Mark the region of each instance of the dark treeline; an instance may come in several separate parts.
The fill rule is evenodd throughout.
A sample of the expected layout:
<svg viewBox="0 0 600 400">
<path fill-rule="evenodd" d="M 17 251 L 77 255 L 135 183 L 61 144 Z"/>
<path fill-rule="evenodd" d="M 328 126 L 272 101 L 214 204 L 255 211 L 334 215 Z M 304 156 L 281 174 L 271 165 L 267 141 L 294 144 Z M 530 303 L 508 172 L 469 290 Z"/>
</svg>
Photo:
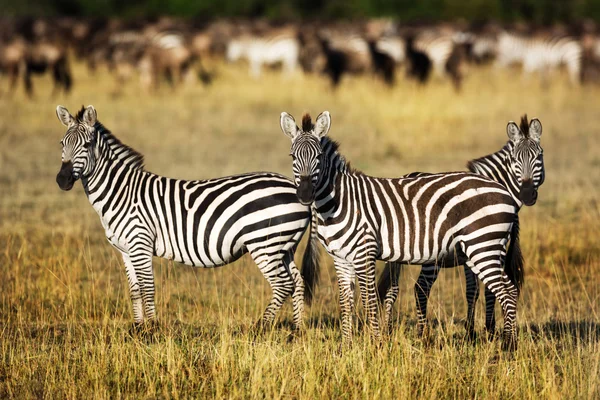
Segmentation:
<svg viewBox="0 0 600 400">
<path fill-rule="evenodd" d="M 0 14 L 7 16 L 35 15 L 40 16 L 66 15 L 71 16 L 118 16 L 127 17 L 167 15 L 206 18 L 225 17 L 263 17 L 289 20 L 309 18 L 332 19 L 371 17 L 393 17 L 405 21 L 434 21 L 463 19 L 470 21 L 494 19 L 507 22 L 524 21 L 542 24 L 549 24 L 557 22 L 568 22 L 589 18 L 600 21 L 600 0 L 198 0 L 32 0 L 24 1 L 0 0 Z"/>
</svg>

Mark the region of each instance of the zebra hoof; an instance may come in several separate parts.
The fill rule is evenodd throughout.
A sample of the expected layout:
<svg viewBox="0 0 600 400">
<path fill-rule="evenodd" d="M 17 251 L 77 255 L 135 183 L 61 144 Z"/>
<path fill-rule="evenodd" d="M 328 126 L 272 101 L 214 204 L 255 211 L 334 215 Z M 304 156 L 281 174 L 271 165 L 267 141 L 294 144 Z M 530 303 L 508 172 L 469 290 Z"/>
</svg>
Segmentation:
<svg viewBox="0 0 600 400">
<path fill-rule="evenodd" d="M 129 328 L 129 333 L 132 337 L 145 338 L 154 334 L 155 334 L 159 327 L 158 321 L 154 319 L 149 320 L 142 322 L 134 322 L 130 329 Z"/>
<path fill-rule="evenodd" d="M 504 337 L 502 344 L 502 350 L 505 351 L 509 352 L 513 352 L 517 350 L 517 343 L 516 339 L 512 336 L 508 337 Z"/>
<path fill-rule="evenodd" d="M 475 342 L 477 339 L 477 335 L 474 329 L 468 329 L 466 333 L 466 338 L 468 342 Z"/>
</svg>

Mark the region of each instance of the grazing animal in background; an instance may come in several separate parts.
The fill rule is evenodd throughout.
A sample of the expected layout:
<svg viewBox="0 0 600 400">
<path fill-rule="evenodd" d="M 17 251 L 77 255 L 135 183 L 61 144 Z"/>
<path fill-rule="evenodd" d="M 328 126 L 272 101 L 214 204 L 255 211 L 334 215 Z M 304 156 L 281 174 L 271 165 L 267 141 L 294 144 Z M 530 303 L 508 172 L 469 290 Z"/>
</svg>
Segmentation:
<svg viewBox="0 0 600 400">
<path fill-rule="evenodd" d="M 543 150 L 540 145 L 542 126 L 538 119 L 533 119 L 529 123 L 525 114 L 521 119 L 520 127 L 510 120 L 507 126 L 509 140 L 501 150 L 481 158 L 468 162 L 469 171 L 486 177 L 499 183 L 507 189 L 517 206 L 517 211 L 524 205 L 531 206 L 535 204 L 539 187 L 543 184 L 545 177 Z M 421 335 L 427 325 L 426 314 L 430 291 L 438 276 L 440 269 L 439 265 L 432 264 L 423 266 L 415 287 L 415 297 L 417 304 L 418 329 Z M 378 297 L 384 301 L 385 318 L 390 328 L 392 309 L 399 292 L 398 280 L 401 264 L 391 264 L 385 268 L 378 285 Z M 468 310 L 466 323 L 467 335 L 471 338 L 475 337 L 474 324 L 475 305 L 479 295 L 479 281 L 470 268 L 464 265 Z M 515 252 L 507 257 L 516 261 L 515 268 L 504 268 L 507 274 L 515 273 L 519 275 L 514 280 L 523 284 L 523 262 L 519 244 L 518 225 L 514 225 L 511 235 L 512 244 L 508 250 Z M 486 329 L 489 335 L 495 332 L 495 316 L 494 312 L 495 300 L 494 294 L 486 287 Z"/>
<path fill-rule="evenodd" d="M 369 41 L 368 43 L 371 56 L 373 64 L 373 68 L 375 73 L 381 76 L 384 81 L 388 86 L 392 86 L 395 82 L 395 72 L 396 64 L 395 60 L 391 56 L 386 53 L 379 50 L 377 46 L 377 42 L 373 41 Z"/>
<path fill-rule="evenodd" d="M 405 40 L 405 52 L 408 63 L 408 67 L 406 73 L 408 77 L 416 79 L 420 84 L 425 84 L 429 78 L 432 70 L 432 63 L 429 56 L 415 47 L 415 35 L 408 35 Z"/>
<path fill-rule="evenodd" d="M 576 39 L 568 36 L 532 37 L 526 37 L 502 31 L 498 36 L 495 51 L 497 67 L 505 67 L 515 64 L 521 64 L 525 73 L 537 72 L 545 75 L 561 66 L 566 66 L 571 82 L 575 84 L 580 83 L 581 77 L 583 49 L 581 43 Z"/>
<path fill-rule="evenodd" d="M 308 115 L 303 116 L 302 129 L 297 126 L 293 117 L 284 112 L 280 118 L 281 129 L 291 140 L 292 167 L 298 196 L 302 204 L 311 205 L 316 213 L 319 239 L 334 260 L 338 281 L 342 314 L 342 333 L 345 340 L 350 342 L 352 335 L 352 313 L 354 297 L 354 280 L 358 279 L 362 299 L 373 338 L 379 339 L 379 330 L 375 281 L 375 260 L 415 264 L 454 264 L 455 260 L 467 264 L 497 297 L 504 312 L 504 349 L 516 349 L 516 312 L 519 282 L 511 280 L 516 274 L 507 274 L 502 266 L 506 245 L 511 231 L 518 229 L 517 206 L 508 191 L 500 184 L 478 175 L 461 172 L 392 179 L 370 177 L 350 167 L 339 151 L 338 145 L 327 137 L 331 122 L 329 112 L 323 112 L 318 116 L 314 125 Z M 512 270 L 514 260 L 507 259 L 507 270 Z"/>
<path fill-rule="evenodd" d="M 404 64 L 406 60 L 406 48 L 405 41 L 402 37 L 398 36 L 383 36 L 376 41 L 376 46 L 379 51 L 386 54 L 391 57 L 398 66 Z"/>
<path fill-rule="evenodd" d="M 141 77 L 143 84 L 147 87 L 153 86 L 156 90 L 159 86 L 160 78 L 164 76 L 173 89 L 177 83 L 182 83 L 190 71 L 192 65 L 196 58 L 188 47 L 185 39 L 183 35 L 177 32 L 165 31 L 167 32 L 160 32 L 153 36 L 146 47 L 144 55 L 140 61 L 141 73 Z"/>
<path fill-rule="evenodd" d="M 344 75 L 357 75 L 372 72 L 382 78 L 387 85 L 392 86 L 395 81 L 395 62 L 392 56 L 378 49 L 377 41 L 368 41 L 359 35 L 353 34 L 345 34 L 339 33 L 323 33 L 319 36 L 322 52 L 325 56 L 326 61 L 324 71 L 329 77 L 334 88 L 338 86 L 341 80 Z"/>
<path fill-rule="evenodd" d="M 42 74 L 49 70 L 51 71 L 54 83 L 53 94 L 56 94 L 58 90 L 63 89 L 65 93 L 69 93 L 72 86 L 72 77 L 66 48 L 61 47 L 57 44 L 44 41 L 39 41 L 29 45 L 26 52 L 25 59 L 24 81 L 27 94 L 31 97 L 33 93 L 32 75 L 37 74 Z"/>
<path fill-rule="evenodd" d="M 15 89 L 19 76 L 24 67 L 24 65 L 27 48 L 25 41 L 19 38 L 16 38 L 4 43 L 0 42 L 0 73 L 7 75 L 10 83 L 10 87 L 11 93 Z"/>
<path fill-rule="evenodd" d="M 155 318 L 154 287 L 152 256 L 157 256 L 198 267 L 214 267 L 231 263 L 248 251 L 271 286 L 273 295 L 262 317 L 263 323 L 271 323 L 288 295 L 293 297 L 294 323 L 299 328 L 302 324 L 305 284 L 294 262 L 294 254 L 302 235 L 311 222 L 310 209 L 298 201 L 294 184 L 286 177 L 272 173 L 251 173 L 207 180 L 185 180 L 165 178 L 145 170 L 143 156 L 120 141 L 98 121 L 95 109 L 91 106 L 84 108 L 74 117 L 63 106 L 57 106 L 58 119 L 68 128 L 62 142 L 62 165 L 56 179 L 61 190 L 71 190 L 76 180 L 81 179 L 87 198 L 99 215 L 108 240 L 122 254 L 132 299 L 134 320 L 138 324 Z M 304 256 L 303 265 L 309 300 L 317 277 L 317 260 L 315 231 L 311 228 L 311 237 Z"/>
<path fill-rule="evenodd" d="M 246 59 L 250 65 L 250 74 L 255 78 L 260 77 L 263 65 L 274 65 L 278 63 L 282 64 L 284 72 L 288 76 L 294 73 L 298 64 L 300 49 L 300 44 L 298 38 L 289 32 L 278 34 L 272 34 L 266 37 L 244 36 L 232 40 L 227 44 L 226 59 L 230 62 L 235 62 L 241 59 Z"/>
</svg>

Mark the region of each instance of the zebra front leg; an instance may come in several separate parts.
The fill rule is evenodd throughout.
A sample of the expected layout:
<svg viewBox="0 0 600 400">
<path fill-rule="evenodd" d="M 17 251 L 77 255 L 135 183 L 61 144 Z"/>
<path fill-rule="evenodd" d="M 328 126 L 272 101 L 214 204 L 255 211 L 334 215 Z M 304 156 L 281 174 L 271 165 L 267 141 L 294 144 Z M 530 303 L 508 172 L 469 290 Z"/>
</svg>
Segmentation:
<svg viewBox="0 0 600 400">
<path fill-rule="evenodd" d="M 141 325 L 144 321 L 144 314 L 142 296 L 140 285 L 137 278 L 136 273 L 130 258 L 127 253 L 122 252 L 122 256 L 129 285 L 129 289 L 133 307 L 134 324 Z"/>
<path fill-rule="evenodd" d="M 377 341 L 381 340 L 379 325 L 379 321 L 377 315 L 377 298 L 375 280 L 375 259 L 370 259 L 365 261 L 364 266 L 356 269 L 356 273 L 358 280 L 363 305 L 367 318 L 373 340 Z"/>
<path fill-rule="evenodd" d="M 415 286 L 415 297 L 417 305 L 417 333 L 420 337 L 424 336 L 427 326 L 427 309 L 428 301 L 432 285 L 433 285 L 437 278 L 439 273 L 439 266 L 435 265 L 423 265 L 419 276 Z"/>
<path fill-rule="evenodd" d="M 393 262 L 386 264 L 384 274 L 380 283 L 380 285 L 384 285 L 385 278 L 389 278 L 389 287 L 385 293 L 384 306 L 384 326 L 387 326 L 388 333 L 391 333 L 392 327 L 392 314 L 394 305 L 399 293 L 399 278 L 402 264 Z"/>
<path fill-rule="evenodd" d="M 496 322 L 495 317 L 495 310 L 496 298 L 493 292 L 486 287 L 485 290 L 486 319 L 486 329 L 489 339 L 494 339 Z"/>
<path fill-rule="evenodd" d="M 342 337 L 344 342 L 348 345 L 352 343 L 352 314 L 354 307 L 354 301 L 355 279 L 356 275 L 354 266 L 351 264 L 339 259 L 334 259 L 334 263 L 338 280 L 339 296 L 341 311 L 341 317 Z"/>
<path fill-rule="evenodd" d="M 474 329 L 475 321 L 475 306 L 478 299 L 480 290 L 479 287 L 479 280 L 477 277 L 467 265 L 465 265 L 464 269 L 466 281 L 466 296 L 468 308 L 467 315 L 466 324 L 465 324 L 467 336 L 470 340 L 475 340 L 475 327 Z"/>
<path fill-rule="evenodd" d="M 143 303 L 145 320 L 153 321 L 156 317 L 155 306 L 155 290 L 152 263 L 152 253 L 147 246 L 136 245 L 132 247 L 129 253 L 130 260 L 134 269 L 140 286 L 142 299 Z"/>
</svg>

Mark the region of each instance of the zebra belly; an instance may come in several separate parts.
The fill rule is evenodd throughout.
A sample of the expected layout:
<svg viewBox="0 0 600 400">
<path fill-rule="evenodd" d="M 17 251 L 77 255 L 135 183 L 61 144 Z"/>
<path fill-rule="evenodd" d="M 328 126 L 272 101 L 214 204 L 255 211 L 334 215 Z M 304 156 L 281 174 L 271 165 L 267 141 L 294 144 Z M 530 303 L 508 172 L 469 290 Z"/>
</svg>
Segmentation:
<svg viewBox="0 0 600 400">
<path fill-rule="evenodd" d="M 263 253 L 275 254 L 274 257 L 281 257 L 293 247 L 297 245 L 309 222 L 309 214 L 306 212 L 306 217 L 277 224 L 269 225 L 255 229 L 247 229 L 247 225 L 253 225 L 257 221 L 250 216 L 246 216 L 247 221 L 240 221 L 240 226 L 224 231 L 215 231 L 205 232 L 197 237 L 189 236 L 173 243 L 173 238 L 164 231 L 155 241 L 155 255 L 191 266 L 208 267 L 215 267 L 230 263 L 238 259 L 247 252 L 259 249 Z M 298 208 L 301 212 L 305 210 L 299 206 Z"/>
<path fill-rule="evenodd" d="M 390 257 L 382 258 L 381 261 L 390 261 L 416 265 L 437 265 L 443 268 L 451 268 L 459 265 L 463 265 L 467 260 L 463 253 L 458 249 L 448 249 L 450 250 L 445 250 L 436 254 L 420 254 L 418 257 L 412 254 L 407 254 L 398 258 Z"/>
</svg>

